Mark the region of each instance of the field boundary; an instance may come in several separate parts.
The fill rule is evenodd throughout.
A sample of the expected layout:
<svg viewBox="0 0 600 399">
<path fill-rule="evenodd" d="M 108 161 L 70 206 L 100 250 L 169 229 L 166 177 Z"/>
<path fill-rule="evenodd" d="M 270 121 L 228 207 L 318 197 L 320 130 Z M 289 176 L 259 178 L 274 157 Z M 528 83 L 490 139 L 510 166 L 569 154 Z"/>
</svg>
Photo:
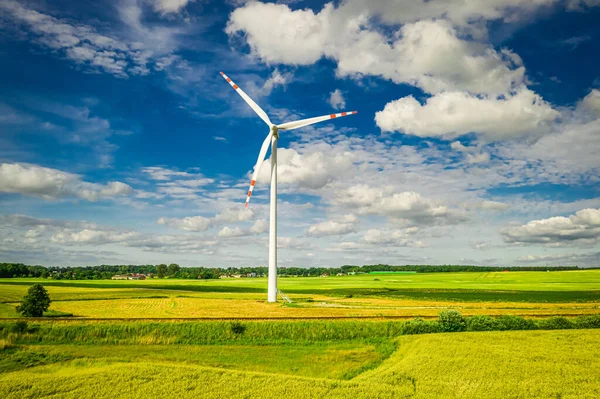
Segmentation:
<svg viewBox="0 0 600 399">
<path fill-rule="evenodd" d="M 368 315 L 366 316 L 300 316 L 296 317 L 292 316 L 274 317 L 186 317 L 164 318 L 88 318 L 83 316 L 65 317 L 52 317 L 30 318 L 22 317 L 0 318 L 0 321 L 33 321 L 37 322 L 50 321 L 140 321 L 146 322 L 159 321 L 165 321 L 169 322 L 178 321 L 276 321 L 329 320 L 411 320 L 416 318 L 433 320 L 439 317 L 436 315 L 417 315 L 395 316 L 391 315 L 373 316 Z M 560 317 L 598 316 L 600 312 L 596 314 L 585 315 L 578 313 L 549 314 L 521 315 L 514 315 L 520 317 L 537 319 L 541 318 Z M 493 315 L 489 317 L 500 317 L 503 315 Z"/>
</svg>

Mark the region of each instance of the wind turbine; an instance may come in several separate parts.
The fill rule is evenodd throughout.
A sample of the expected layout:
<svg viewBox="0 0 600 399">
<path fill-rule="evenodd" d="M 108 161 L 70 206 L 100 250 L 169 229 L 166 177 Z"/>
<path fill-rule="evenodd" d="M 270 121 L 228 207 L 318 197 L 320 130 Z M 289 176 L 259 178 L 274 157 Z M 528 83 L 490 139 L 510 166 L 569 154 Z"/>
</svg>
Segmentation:
<svg viewBox="0 0 600 399">
<path fill-rule="evenodd" d="M 270 200 L 270 223 L 269 246 L 268 289 L 268 302 L 277 302 L 277 141 L 279 137 L 279 131 L 291 130 L 311 125 L 316 123 L 358 113 L 355 111 L 338 113 L 294 121 L 276 125 L 271 122 L 267 114 L 237 85 L 227 76 L 223 72 L 219 72 L 223 77 L 237 92 L 256 113 L 269 127 L 269 132 L 262 144 L 254 170 L 246 200 L 245 207 L 248 207 L 249 201 L 255 186 L 256 181 L 261 167 L 265 159 L 270 143 L 271 145 L 271 177 Z"/>
</svg>

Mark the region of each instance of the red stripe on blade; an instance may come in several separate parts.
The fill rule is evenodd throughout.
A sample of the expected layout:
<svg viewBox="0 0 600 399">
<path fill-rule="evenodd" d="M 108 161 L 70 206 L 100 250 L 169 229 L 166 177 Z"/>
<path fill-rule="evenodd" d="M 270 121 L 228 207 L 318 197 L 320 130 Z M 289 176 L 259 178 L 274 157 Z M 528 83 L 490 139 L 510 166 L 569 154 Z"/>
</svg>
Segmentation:
<svg viewBox="0 0 600 399">
<path fill-rule="evenodd" d="M 249 198 L 252 194 L 252 191 L 248 191 L 248 196 Z"/>
<path fill-rule="evenodd" d="M 257 181 L 253 180 L 251 182 L 251 186 L 254 186 L 256 182 Z"/>
<path fill-rule="evenodd" d="M 331 119 L 336 118 L 336 114 L 331 114 L 330 117 Z"/>
<path fill-rule="evenodd" d="M 235 84 L 234 83 L 233 88 L 237 90 L 239 87 Z"/>
<path fill-rule="evenodd" d="M 341 116 L 345 116 L 348 114 L 346 112 L 342 112 L 341 115 Z"/>
</svg>

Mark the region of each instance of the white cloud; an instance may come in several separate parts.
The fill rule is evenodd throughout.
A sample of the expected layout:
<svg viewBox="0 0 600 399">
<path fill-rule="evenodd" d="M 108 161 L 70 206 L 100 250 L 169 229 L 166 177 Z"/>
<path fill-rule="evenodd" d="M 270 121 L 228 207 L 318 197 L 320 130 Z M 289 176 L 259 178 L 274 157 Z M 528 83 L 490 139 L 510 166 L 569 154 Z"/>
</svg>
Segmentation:
<svg viewBox="0 0 600 399">
<path fill-rule="evenodd" d="M 15 163 L 14 164 L 4 163 L 0 165 L 0 192 L 35 196 L 50 200 L 62 198 L 74 197 L 91 201 L 131 194 L 133 190 L 129 185 L 118 181 L 110 182 L 104 185 L 82 181 L 80 176 L 55 169 L 47 168 L 36 165 Z"/>
<path fill-rule="evenodd" d="M 597 266 L 600 262 L 600 252 L 592 252 L 588 253 L 567 253 L 538 255 L 530 254 L 517 258 L 517 262 L 532 263 L 540 265 L 550 264 L 586 266 Z"/>
<path fill-rule="evenodd" d="M 483 152 L 478 154 L 472 155 L 474 154 L 468 154 L 466 155 L 466 159 L 469 164 L 484 164 L 489 162 L 490 160 L 490 154 L 486 152 Z"/>
<path fill-rule="evenodd" d="M 307 233 L 310 236 L 321 236 L 342 235 L 357 232 L 358 224 L 358 218 L 351 214 L 349 214 L 344 216 L 341 220 L 330 220 L 312 225 L 308 228 Z"/>
<path fill-rule="evenodd" d="M 427 99 L 425 104 L 420 104 L 412 95 L 387 103 L 383 110 L 376 113 L 375 121 L 382 131 L 397 131 L 421 137 L 440 137 L 451 138 L 475 132 L 490 140 L 500 140 L 538 133 L 558 117 L 559 113 L 555 110 L 538 95 L 527 89 L 522 89 L 515 94 L 500 98 L 493 96 L 478 96 L 460 92 L 449 92 L 441 93 Z"/>
<path fill-rule="evenodd" d="M 421 225 L 452 224 L 462 222 L 467 219 L 465 213 L 457 209 L 452 209 L 435 201 L 425 198 L 414 192 L 394 192 L 392 187 L 377 188 L 362 184 L 350 186 L 347 190 L 337 192 L 332 200 L 333 204 L 354 208 L 361 214 L 370 214 L 386 216 Z"/>
<path fill-rule="evenodd" d="M 336 89 L 336 90 L 330 93 L 330 98 L 329 96 L 328 102 L 334 109 L 339 110 L 340 110 L 346 107 L 346 103 L 344 97 L 342 93 L 339 89 Z"/>
<path fill-rule="evenodd" d="M 168 218 L 162 217 L 158 219 L 157 223 L 163 225 L 174 227 L 184 230 L 189 231 L 206 231 L 213 224 L 213 220 L 211 219 L 200 216 L 194 216 L 192 217 L 186 217 L 181 219 L 173 218 Z"/>
<path fill-rule="evenodd" d="M 228 139 L 224 137 L 218 136 L 213 136 L 213 139 L 216 141 L 224 142 L 228 142 Z"/>
<path fill-rule="evenodd" d="M 73 24 L 25 7 L 14 1 L 8 0 L 0 3 L 0 9 L 4 10 L 14 23 L 27 26 L 35 36 L 35 40 L 41 45 L 55 51 L 62 51 L 66 57 L 79 64 L 103 70 L 118 77 L 126 77 L 128 73 L 132 73 L 131 68 L 137 64 L 133 55 L 134 51 L 123 41 L 99 34 L 94 28 L 79 24 Z"/>
<path fill-rule="evenodd" d="M 370 30 L 368 9 L 336 8 L 329 2 L 318 15 L 310 10 L 292 10 L 286 5 L 251 2 L 231 13 L 226 31 L 231 37 L 241 31 L 253 54 L 267 63 L 282 63 L 298 65 L 312 64 L 324 56 L 337 61 L 337 75 L 345 76 L 375 75 L 400 83 L 415 85 L 430 93 L 452 90 L 463 90 L 478 93 L 507 93 L 524 83 L 524 69 L 518 56 L 507 50 L 499 52 L 481 43 L 461 39 L 450 23 L 443 20 L 423 20 L 403 25 L 393 37 L 386 37 L 374 29 Z M 272 24 L 264 24 L 263 20 L 270 20 Z"/>
<path fill-rule="evenodd" d="M 225 226 L 219 231 L 218 236 L 223 238 L 240 237 L 259 235 L 267 231 L 268 229 L 268 222 L 264 219 L 259 219 L 249 228 L 242 228 L 238 227 L 232 228 Z"/>
<path fill-rule="evenodd" d="M 238 237 L 246 235 L 246 231 L 245 231 L 239 227 L 231 228 L 230 228 L 226 226 L 219 231 L 218 236 L 221 237 L 225 238 Z"/>
<path fill-rule="evenodd" d="M 157 223 L 160 224 L 188 231 L 205 231 L 213 226 L 225 223 L 233 223 L 242 222 L 250 220 L 254 217 L 254 210 L 243 208 L 226 208 L 219 213 L 209 218 L 201 216 L 195 216 L 180 218 L 170 218 L 162 217 L 158 219 Z M 257 232 L 260 228 L 260 224 L 256 224 L 257 227 L 252 226 Z"/>
<path fill-rule="evenodd" d="M 174 177 L 195 177 L 191 173 L 173 170 L 161 167 L 144 167 L 141 171 L 150 175 L 153 180 L 166 181 L 170 180 Z"/>
<path fill-rule="evenodd" d="M 278 183 L 285 184 L 297 184 L 298 186 L 313 189 L 317 189 L 322 187 L 333 180 L 347 174 L 353 163 L 354 155 L 349 152 L 343 152 L 339 153 L 326 151 L 330 147 L 326 144 L 324 147 L 314 151 L 310 151 L 300 154 L 296 150 L 283 148 L 278 149 L 277 159 L 278 175 Z M 260 172 L 258 181 L 263 182 L 268 182 L 270 178 L 270 159 L 263 164 Z"/>
<path fill-rule="evenodd" d="M 263 219 L 259 219 L 251 226 L 250 231 L 252 233 L 257 234 L 261 234 L 267 231 L 269 226 L 267 220 Z"/>
<path fill-rule="evenodd" d="M 485 241 L 479 240 L 475 240 L 470 242 L 470 247 L 476 250 L 485 250 L 489 248 L 489 243 Z"/>
<path fill-rule="evenodd" d="M 152 5 L 154 10 L 164 15 L 168 14 L 177 13 L 184 9 L 187 5 L 196 0 L 149 0 Z"/>
<path fill-rule="evenodd" d="M 510 208 L 510 205 L 501 202 L 495 201 L 484 200 L 479 204 L 480 208 L 485 210 L 502 211 L 506 210 Z"/>
<path fill-rule="evenodd" d="M 260 89 L 258 94 L 261 96 L 266 96 L 270 95 L 273 90 L 274 89 L 280 86 L 285 87 L 292 80 L 293 76 L 291 73 L 287 72 L 283 73 L 276 69 L 275 69 L 270 76 L 265 82 L 261 89 Z"/>
<path fill-rule="evenodd" d="M 593 115 L 600 118 L 600 90 L 594 89 L 578 104 L 578 107 L 593 114 Z"/>
<path fill-rule="evenodd" d="M 362 239 L 365 243 L 376 245 L 385 245 L 402 246 L 423 248 L 427 245 L 420 241 L 414 241 L 411 237 L 419 230 L 415 227 L 402 230 L 392 230 L 370 229 L 366 232 Z"/>
<path fill-rule="evenodd" d="M 547 219 L 535 220 L 523 225 L 516 227 L 512 227 L 502 231 L 504 241 L 508 243 L 556 245 L 585 244 L 592 244 L 600 242 L 600 209 L 583 209 L 568 217 L 552 217 Z"/>
<path fill-rule="evenodd" d="M 556 4 L 559 0 L 537 0 L 525 2 L 521 0 L 477 0 L 466 2 L 462 0 L 421 0 L 405 1 L 373 0 L 347 0 L 343 2 L 345 7 L 354 11 L 369 10 L 372 14 L 380 17 L 384 23 L 393 24 L 411 22 L 423 19 L 446 17 L 456 25 L 463 26 L 478 20 L 491 20 L 502 19 L 506 22 L 512 22 L 526 16 L 540 7 Z M 596 0 L 582 0 L 584 1 L 598 1 Z M 581 0 L 572 0 L 577 3 Z"/>
</svg>

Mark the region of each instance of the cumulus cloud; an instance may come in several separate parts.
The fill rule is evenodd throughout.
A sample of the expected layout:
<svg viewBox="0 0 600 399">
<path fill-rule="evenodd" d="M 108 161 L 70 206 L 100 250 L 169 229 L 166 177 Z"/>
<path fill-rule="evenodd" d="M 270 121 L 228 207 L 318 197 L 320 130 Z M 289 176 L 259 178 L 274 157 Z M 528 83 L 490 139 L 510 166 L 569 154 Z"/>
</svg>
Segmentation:
<svg viewBox="0 0 600 399">
<path fill-rule="evenodd" d="M 354 208 L 361 214 L 370 214 L 386 216 L 412 223 L 421 225 L 452 224 L 464 221 L 468 218 L 462 211 L 448 207 L 426 198 L 415 192 L 396 192 L 390 187 L 377 188 L 366 185 L 361 184 L 351 186 L 346 191 L 337 192 L 332 200 L 333 204 Z"/>
<path fill-rule="evenodd" d="M 226 208 L 214 216 L 209 218 L 201 216 L 195 216 L 180 218 L 170 218 L 162 217 L 158 219 L 157 223 L 160 224 L 188 231 L 206 231 L 211 227 L 219 224 L 241 222 L 248 221 L 254 217 L 254 211 L 247 208 L 240 209 L 236 208 Z"/>
<path fill-rule="evenodd" d="M 422 248 L 426 247 L 426 244 L 418 240 L 414 241 L 411 237 L 419 230 L 415 227 L 401 230 L 393 230 L 369 229 L 362 238 L 362 241 L 369 244 L 380 245 L 386 245 L 401 246 Z"/>
<path fill-rule="evenodd" d="M 129 185 L 117 181 L 109 182 L 105 185 L 81 181 L 81 176 L 51 168 L 42 167 L 37 165 L 16 163 L 12 164 L 4 163 L 0 165 L 0 192 L 35 196 L 50 200 L 62 198 L 74 197 L 92 201 L 131 194 L 133 190 Z"/>
<path fill-rule="evenodd" d="M 296 184 L 301 187 L 313 189 L 321 188 L 335 179 L 346 174 L 351 167 L 353 162 L 354 156 L 351 152 L 327 152 L 326 148 L 320 148 L 314 151 L 308 151 L 301 154 L 293 149 L 282 148 L 278 150 L 277 158 L 278 176 L 278 183 L 285 184 Z M 258 179 L 261 183 L 269 181 L 270 175 L 270 159 L 263 164 Z"/>
<path fill-rule="evenodd" d="M 268 230 L 268 222 L 264 219 L 259 219 L 249 228 L 243 228 L 237 227 L 231 228 L 227 226 L 224 227 L 219 231 L 218 236 L 224 238 L 240 237 L 244 237 L 258 235 L 262 234 Z"/>
<path fill-rule="evenodd" d="M 393 38 L 387 37 L 374 29 L 369 29 L 369 9 L 352 11 L 348 8 L 335 8 L 330 2 L 317 14 L 310 10 L 292 10 L 286 5 L 251 2 L 231 12 L 226 31 L 231 37 L 242 31 L 253 54 L 267 63 L 282 63 L 298 65 L 312 64 L 324 56 L 337 61 L 337 75 L 343 76 L 375 75 L 397 82 L 415 85 L 430 93 L 453 90 L 462 90 L 478 93 L 506 93 L 524 82 L 524 69 L 518 56 L 506 50 L 500 52 L 480 43 L 461 39 L 450 22 L 442 20 L 424 20 L 404 24 Z M 270 20 L 273 24 L 264 24 L 263 20 Z"/>
<path fill-rule="evenodd" d="M 306 232 L 310 236 L 321 236 L 342 235 L 350 233 L 357 232 L 358 224 L 358 219 L 355 215 L 349 214 L 338 220 L 330 220 L 311 225 Z"/>
<path fill-rule="evenodd" d="M 596 117 L 600 117 L 600 90 L 594 88 L 578 105 L 579 109 L 589 112 Z"/>
<path fill-rule="evenodd" d="M 559 113 L 555 110 L 538 95 L 527 89 L 523 89 L 512 95 L 499 97 L 493 96 L 479 96 L 461 92 L 449 92 L 441 93 L 427 99 L 425 104 L 420 104 L 412 95 L 387 103 L 383 110 L 376 113 L 375 121 L 382 130 L 387 132 L 396 131 L 421 137 L 438 137 L 451 138 L 475 132 L 490 140 L 500 140 L 538 133 L 558 117 Z"/>
<path fill-rule="evenodd" d="M 524 225 L 509 228 L 501 232 L 506 243 L 555 245 L 590 244 L 594 244 L 600 241 L 600 209 L 590 209 L 581 210 L 567 217 L 553 217 L 546 219 L 534 220 Z"/>
<path fill-rule="evenodd" d="M 339 89 L 337 89 L 332 92 L 331 92 L 329 97 L 328 102 L 334 109 L 339 110 L 340 110 L 346 107 L 346 103 L 344 97 L 342 93 Z"/>
</svg>

